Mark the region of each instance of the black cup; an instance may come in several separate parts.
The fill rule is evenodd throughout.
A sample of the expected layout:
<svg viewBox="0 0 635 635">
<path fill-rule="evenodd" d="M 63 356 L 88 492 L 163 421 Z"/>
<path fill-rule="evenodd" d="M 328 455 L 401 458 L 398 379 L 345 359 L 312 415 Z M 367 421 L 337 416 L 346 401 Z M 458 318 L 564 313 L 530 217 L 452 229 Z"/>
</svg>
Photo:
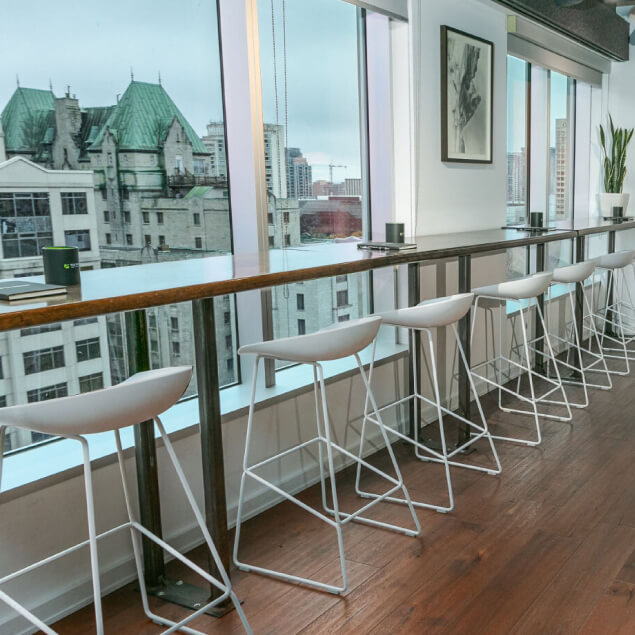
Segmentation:
<svg viewBox="0 0 635 635">
<path fill-rule="evenodd" d="M 613 206 L 612 209 L 612 217 L 615 218 L 622 218 L 623 216 L 624 210 L 623 206 Z"/>
<path fill-rule="evenodd" d="M 543 228 L 543 218 L 544 216 L 542 212 L 530 212 L 530 227 L 535 228 Z"/>
<path fill-rule="evenodd" d="M 44 247 L 42 251 L 45 281 L 48 284 L 52 284 L 68 286 L 75 285 L 80 283 L 80 275 L 79 252 L 78 247 L 56 247 Z"/>
<path fill-rule="evenodd" d="M 404 243 L 404 236 L 405 228 L 404 223 L 388 222 L 390 223 L 386 223 L 386 242 L 397 243 Z"/>
</svg>

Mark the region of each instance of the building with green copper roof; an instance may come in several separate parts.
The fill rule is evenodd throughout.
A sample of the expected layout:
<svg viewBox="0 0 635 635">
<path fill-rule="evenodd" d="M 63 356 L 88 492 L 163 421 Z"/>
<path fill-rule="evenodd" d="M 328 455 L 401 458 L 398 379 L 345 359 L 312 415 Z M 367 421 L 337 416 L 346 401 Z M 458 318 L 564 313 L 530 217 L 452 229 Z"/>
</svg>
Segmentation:
<svg viewBox="0 0 635 635">
<path fill-rule="evenodd" d="M 55 96 L 51 90 L 46 90 L 18 87 L 1 113 L 2 123 L 5 136 L 5 144 L 7 153 L 20 153 L 33 154 L 36 148 L 46 143 L 51 143 L 54 132 Z"/>
<path fill-rule="evenodd" d="M 88 151 L 99 150 L 107 128 L 115 136 L 119 151 L 158 151 L 164 143 L 168 130 L 174 119 L 179 122 L 192 146 L 192 153 L 209 154 L 201 140 L 167 93 L 162 85 L 135 81 L 131 81 L 127 89 L 94 139 Z"/>
</svg>

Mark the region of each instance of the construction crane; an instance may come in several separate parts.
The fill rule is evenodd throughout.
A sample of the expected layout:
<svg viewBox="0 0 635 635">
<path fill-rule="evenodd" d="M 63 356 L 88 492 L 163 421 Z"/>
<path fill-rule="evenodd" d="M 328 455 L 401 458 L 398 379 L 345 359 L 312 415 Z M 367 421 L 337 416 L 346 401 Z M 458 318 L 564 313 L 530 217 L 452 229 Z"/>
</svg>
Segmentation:
<svg viewBox="0 0 635 635">
<path fill-rule="evenodd" d="M 333 183 L 333 170 L 336 168 L 340 168 L 347 169 L 348 165 L 339 165 L 331 163 L 327 164 L 309 164 L 315 167 L 328 167 L 329 169 L 329 179 L 330 183 Z"/>
</svg>

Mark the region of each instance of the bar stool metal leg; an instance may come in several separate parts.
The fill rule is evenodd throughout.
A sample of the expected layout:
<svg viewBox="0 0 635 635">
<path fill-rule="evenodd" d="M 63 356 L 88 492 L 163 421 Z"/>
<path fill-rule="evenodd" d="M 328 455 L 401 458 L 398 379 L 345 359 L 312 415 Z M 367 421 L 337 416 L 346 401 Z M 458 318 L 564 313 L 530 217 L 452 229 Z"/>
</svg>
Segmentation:
<svg viewBox="0 0 635 635">
<path fill-rule="evenodd" d="M 120 472 L 132 537 L 132 541 L 144 610 L 149 618 L 159 624 L 170 626 L 162 635 L 178 631 L 198 635 L 202 632 L 185 625 L 229 597 L 233 603 L 246 632 L 252 633 L 240 604 L 231 588 L 231 584 L 195 499 L 170 440 L 159 417 L 155 417 L 155 422 L 164 443 L 167 453 L 199 527 L 221 577 L 221 581 L 217 580 L 185 556 L 176 551 L 167 543 L 149 532 L 138 523 L 132 507 L 124 468 L 122 448 L 118 429 L 115 433 Z M 144 534 L 219 590 L 221 595 L 189 614 L 178 623 L 162 617 L 152 612 L 149 608 L 146 588 L 142 569 L 141 548 L 139 533 Z"/>
<path fill-rule="evenodd" d="M 409 329 L 414 344 L 416 331 L 426 331 L 430 352 L 431 376 L 435 400 L 428 399 L 417 391 L 411 395 L 384 406 L 371 415 L 367 400 L 360 438 L 360 448 L 359 453 L 361 457 L 366 437 L 366 421 L 377 423 L 374 418 L 383 411 L 413 399 L 417 412 L 421 401 L 436 408 L 441 442 L 441 452 L 434 451 L 419 440 L 416 427 L 410 437 L 393 428 L 385 426 L 387 432 L 400 439 L 414 445 L 416 458 L 423 461 L 443 463 L 449 499 L 448 505 L 440 505 L 412 500 L 412 505 L 423 508 L 433 509 L 444 514 L 454 509 L 454 500 L 450 469 L 450 465 L 485 472 L 489 474 L 498 474 L 502 471 L 498 456 L 491 440 L 490 444 L 496 464 L 495 469 L 450 460 L 457 454 L 480 439 L 489 434 L 478 396 L 476 392 L 456 325 L 452 323 L 453 331 L 459 353 L 459 358 L 468 372 L 468 382 L 477 403 L 481 417 L 482 427 L 442 406 L 438 382 L 434 344 L 431 331 L 427 328 Z M 448 451 L 445 432 L 444 415 L 451 416 L 477 432 L 467 441 L 451 451 Z M 360 484 L 361 468 L 358 464 L 356 479 L 356 490 L 361 496 L 371 498 L 379 495 L 362 490 Z M 418 368 L 416 355 L 411 355 L 411 362 L 414 376 L 417 376 Z M 391 497 L 387 498 L 392 502 L 410 504 L 406 499 Z M 372 382 L 373 363 L 369 370 L 369 382 Z"/>
<path fill-rule="evenodd" d="M 354 521 L 399 532 L 409 536 L 420 535 L 421 528 L 412 504 L 411 513 L 415 526 L 414 530 L 368 518 L 361 515 L 400 489 L 408 500 L 409 495 L 403 483 L 392 449 L 388 446 L 393 466 L 397 475 L 395 479 L 332 441 L 326 396 L 326 387 L 321 363 L 303 361 L 313 367 L 318 436 L 253 464 L 249 460 L 252 440 L 258 367 L 262 355 L 257 355 L 252 380 L 252 387 L 238 508 L 233 556 L 236 566 L 243 571 L 259 573 L 289 582 L 302 584 L 320 590 L 338 594 L 345 592 L 348 586 L 347 571 L 343 545 L 342 526 L 349 522 Z M 268 488 L 323 521 L 336 530 L 342 578 L 342 584 L 338 586 L 246 563 L 238 558 L 246 481 L 247 477 Z M 323 507 L 328 515 L 321 513 L 258 474 L 256 470 L 272 462 L 316 443 L 318 444 L 320 478 Z M 334 450 L 364 466 L 392 484 L 388 491 L 352 513 L 345 512 L 340 509 L 335 478 Z M 322 444 L 326 447 L 328 470 L 331 486 L 332 508 L 327 503 L 324 464 Z M 354 353 L 367 393 L 369 388 L 358 354 Z M 370 398 L 374 404 L 374 398 L 371 391 Z M 384 436 L 382 425 L 378 424 Z"/>
</svg>

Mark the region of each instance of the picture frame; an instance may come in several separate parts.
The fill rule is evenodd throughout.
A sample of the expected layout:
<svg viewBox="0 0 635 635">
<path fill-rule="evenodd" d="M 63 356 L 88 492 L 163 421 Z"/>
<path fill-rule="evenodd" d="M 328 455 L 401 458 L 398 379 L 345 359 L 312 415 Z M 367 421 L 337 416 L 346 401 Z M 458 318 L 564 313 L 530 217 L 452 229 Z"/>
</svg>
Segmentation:
<svg viewBox="0 0 635 635">
<path fill-rule="evenodd" d="M 441 25 L 441 158 L 443 162 L 489 164 L 493 163 L 493 129 L 494 43 L 490 41 L 445 25 Z"/>
</svg>

